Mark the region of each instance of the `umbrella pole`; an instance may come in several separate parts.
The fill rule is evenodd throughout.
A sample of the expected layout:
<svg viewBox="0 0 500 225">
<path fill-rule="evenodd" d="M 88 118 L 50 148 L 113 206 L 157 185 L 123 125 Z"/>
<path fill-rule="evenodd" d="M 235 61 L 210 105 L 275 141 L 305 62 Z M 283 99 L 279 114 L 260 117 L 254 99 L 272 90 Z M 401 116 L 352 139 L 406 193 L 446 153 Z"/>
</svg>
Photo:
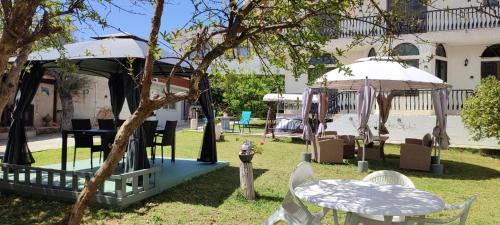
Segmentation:
<svg viewBox="0 0 500 225">
<path fill-rule="evenodd" d="M 365 150 L 366 144 L 364 140 L 365 137 L 363 137 L 363 148 L 362 161 L 365 161 Z"/>
</svg>

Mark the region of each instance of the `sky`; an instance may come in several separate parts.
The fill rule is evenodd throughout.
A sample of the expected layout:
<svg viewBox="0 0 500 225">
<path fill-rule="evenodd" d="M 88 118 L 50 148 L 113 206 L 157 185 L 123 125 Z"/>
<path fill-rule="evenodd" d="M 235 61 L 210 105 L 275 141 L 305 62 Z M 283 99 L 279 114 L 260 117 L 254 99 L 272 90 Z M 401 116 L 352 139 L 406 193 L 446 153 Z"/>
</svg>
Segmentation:
<svg viewBox="0 0 500 225">
<path fill-rule="evenodd" d="M 121 8 L 110 6 L 106 7 L 100 4 L 93 2 L 92 5 L 94 8 L 101 16 L 106 18 L 107 23 L 116 28 L 109 28 L 103 29 L 98 24 L 92 24 L 90 29 L 88 24 L 81 24 L 77 23 L 78 30 L 75 34 L 77 41 L 87 40 L 95 36 L 117 33 L 121 32 L 116 29 L 117 28 L 124 31 L 146 39 L 148 38 L 151 27 L 151 20 L 153 12 L 153 6 L 148 4 L 140 5 L 133 5 L 130 0 L 118 0 L 113 2 Z M 169 3 L 165 5 L 162 19 L 160 32 L 165 31 L 171 31 L 184 25 L 190 18 L 192 16 L 193 8 L 190 0 L 170 0 Z M 136 12 L 137 13 L 126 12 L 131 11 Z"/>
</svg>

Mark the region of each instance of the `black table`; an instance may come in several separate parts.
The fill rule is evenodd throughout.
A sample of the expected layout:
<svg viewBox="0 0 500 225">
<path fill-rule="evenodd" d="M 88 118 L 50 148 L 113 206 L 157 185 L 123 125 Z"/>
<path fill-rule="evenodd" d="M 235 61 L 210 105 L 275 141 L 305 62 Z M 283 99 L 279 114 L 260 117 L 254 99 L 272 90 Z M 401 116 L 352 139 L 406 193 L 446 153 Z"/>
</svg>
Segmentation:
<svg viewBox="0 0 500 225">
<path fill-rule="evenodd" d="M 68 134 L 82 134 L 96 136 L 101 136 L 101 137 L 109 135 L 116 135 L 117 130 L 111 129 L 91 129 L 89 130 L 62 130 L 62 144 L 61 165 L 61 170 L 66 170 L 67 158 L 67 140 Z M 109 151 L 104 151 L 104 159 L 107 159 L 106 158 L 109 153 Z"/>
</svg>

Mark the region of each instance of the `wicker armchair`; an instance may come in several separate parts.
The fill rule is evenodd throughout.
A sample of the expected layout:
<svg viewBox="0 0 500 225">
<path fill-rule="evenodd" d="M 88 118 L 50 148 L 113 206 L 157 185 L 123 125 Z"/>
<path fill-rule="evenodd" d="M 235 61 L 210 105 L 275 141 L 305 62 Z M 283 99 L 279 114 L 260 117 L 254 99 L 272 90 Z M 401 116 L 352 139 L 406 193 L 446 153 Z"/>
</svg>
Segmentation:
<svg viewBox="0 0 500 225">
<path fill-rule="evenodd" d="M 426 134 L 423 139 L 416 139 L 408 138 L 405 140 L 405 144 L 402 144 L 400 150 L 400 168 L 403 169 L 418 170 L 425 171 L 429 171 L 431 166 L 432 144 L 433 144 L 431 134 Z"/>
<path fill-rule="evenodd" d="M 317 150 L 316 161 L 320 163 L 343 163 L 343 154 L 344 144 L 343 140 L 327 138 L 322 138 L 317 141 Z"/>
<path fill-rule="evenodd" d="M 365 159 L 368 160 L 374 160 L 379 161 L 384 160 L 385 162 L 385 153 L 384 151 L 385 139 L 381 139 L 380 141 L 374 141 L 373 143 L 365 145 Z M 357 158 L 360 159 L 362 158 L 362 153 L 361 155 L 362 150 L 362 146 L 359 145 L 359 142 L 358 145 L 358 151 Z"/>
<path fill-rule="evenodd" d="M 338 138 L 343 140 L 344 141 L 343 154 L 343 158 L 346 159 L 354 158 L 355 156 L 355 136 L 353 135 L 342 135 L 338 136 Z"/>
</svg>

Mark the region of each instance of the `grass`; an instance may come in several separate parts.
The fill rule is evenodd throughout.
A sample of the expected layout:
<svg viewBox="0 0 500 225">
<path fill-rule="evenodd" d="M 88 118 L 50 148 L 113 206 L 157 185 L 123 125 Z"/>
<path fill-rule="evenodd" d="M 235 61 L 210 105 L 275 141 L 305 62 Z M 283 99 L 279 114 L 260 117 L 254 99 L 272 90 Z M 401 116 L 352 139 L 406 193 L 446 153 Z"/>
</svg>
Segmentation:
<svg viewBox="0 0 500 225">
<path fill-rule="evenodd" d="M 123 210 L 93 207 L 86 213 L 84 223 L 89 224 L 259 224 L 277 208 L 286 192 L 289 174 L 299 162 L 305 144 L 285 138 L 274 141 L 267 139 L 263 146 L 264 150 L 263 155 L 256 155 L 253 160 L 255 183 L 258 199 L 253 202 L 246 201 L 239 190 L 239 160 L 237 155 L 242 142 L 248 139 L 258 143 L 260 136 L 251 136 L 227 135 L 225 142 L 218 143 L 218 159 L 230 161 L 230 166 L 185 183 L 140 203 Z M 446 171 L 444 175 L 436 177 L 427 173 L 402 171 L 413 180 L 417 188 L 435 193 L 448 203 L 462 202 L 472 195 L 477 193 L 478 197 L 471 210 L 467 224 L 476 225 L 496 225 L 500 223 L 500 159 L 487 155 L 461 149 L 441 152 Z M 21 197 L 9 194 L 0 193 L 0 224 L 56 224 L 63 216 L 69 204 L 51 201 Z M 335 178 L 360 179 L 366 175 L 357 172 L 355 162 L 343 165 L 312 164 L 316 174 L 320 179 Z M 202 132 L 180 131 L 177 136 L 177 157 L 196 158 L 199 154 Z M 397 170 L 399 145 L 387 145 L 386 150 L 388 157 L 387 162 L 371 163 L 371 170 L 388 169 Z M 58 163 L 60 158 L 60 149 L 33 153 L 38 165 Z M 76 156 L 85 158 L 89 155 L 88 151 L 82 150 Z M 324 220 L 324 224 L 332 224 L 330 212 Z M 309 205 L 314 211 L 319 208 Z"/>
</svg>

